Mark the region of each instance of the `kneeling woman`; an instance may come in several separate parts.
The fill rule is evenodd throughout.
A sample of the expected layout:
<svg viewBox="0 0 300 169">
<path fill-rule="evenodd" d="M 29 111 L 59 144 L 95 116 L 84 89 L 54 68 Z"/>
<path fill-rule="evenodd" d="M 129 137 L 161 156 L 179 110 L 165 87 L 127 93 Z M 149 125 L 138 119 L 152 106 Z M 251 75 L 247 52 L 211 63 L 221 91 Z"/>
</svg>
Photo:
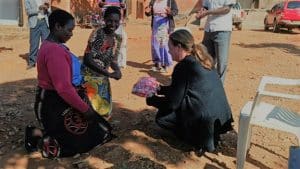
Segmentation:
<svg viewBox="0 0 300 169">
<path fill-rule="evenodd" d="M 44 128 L 43 132 L 37 128 L 31 127 L 26 127 L 25 148 L 29 151 L 35 151 L 39 144 L 44 157 L 59 157 L 70 156 L 79 153 L 87 152 L 95 146 L 104 142 L 110 138 L 110 132 L 111 128 L 105 120 L 91 109 L 89 105 L 84 101 L 85 93 L 83 89 L 79 89 L 74 86 L 79 84 L 74 84 L 74 75 L 78 75 L 79 68 L 73 68 L 79 64 L 74 64 L 74 56 L 63 43 L 69 40 L 73 34 L 72 32 L 75 26 L 74 17 L 64 10 L 55 10 L 49 17 L 49 22 L 50 34 L 46 40 L 42 43 L 39 53 L 37 62 L 38 80 L 38 88 L 36 97 L 35 110 L 37 117 Z"/>
<path fill-rule="evenodd" d="M 161 88 L 156 95 L 146 99 L 147 104 L 158 108 L 156 119 L 157 124 L 162 127 L 173 131 L 186 142 L 198 149 L 206 151 L 214 151 L 221 134 L 232 129 L 231 122 L 233 122 L 232 117 L 231 110 L 228 103 L 222 83 L 214 67 L 213 59 L 210 56 L 203 45 L 198 45 L 194 44 L 194 38 L 188 31 L 182 29 L 172 33 L 169 38 L 169 51 L 173 58 L 173 59 L 179 63 L 176 65 L 172 74 L 172 81 L 170 86 L 161 86 Z"/>
</svg>

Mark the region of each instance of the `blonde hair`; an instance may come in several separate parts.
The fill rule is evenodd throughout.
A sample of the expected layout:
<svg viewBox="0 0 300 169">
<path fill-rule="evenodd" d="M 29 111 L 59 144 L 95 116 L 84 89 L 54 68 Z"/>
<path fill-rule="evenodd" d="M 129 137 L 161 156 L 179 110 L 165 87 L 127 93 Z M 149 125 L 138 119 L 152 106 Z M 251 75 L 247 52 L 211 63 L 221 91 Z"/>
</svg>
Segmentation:
<svg viewBox="0 0 300 169">
<path fill-rule="evenodd" d="M 201 43 L 199 44 L 194 44 L 193 48 L 192 52 L 191 50 L 192 55 L 196 56 L 198 60 L 199 60 L 203 67 L 210 70 L 214 67 L 214 63 L 213 59 L 209 53 L 208 52 L 207 48 Z"/>
<path fill-rule="evenodd" d="M 202 44 L 196 44 L 194 43 L 194 39 L 192 35 L 189 31 L 182 29 L 180 29 L 175 31 L 168 37 L 174 46 L 176 46 L 180 45 L 182 49 L 183 49 L 188 52 L 189 52 L 194 56 L 195 56 L 200 63 L 203 67 L 210 70 L 214 67 L 214 63 L 213 59 L 209 53 L 208 52 L 206 47 Z"/>
</svg>

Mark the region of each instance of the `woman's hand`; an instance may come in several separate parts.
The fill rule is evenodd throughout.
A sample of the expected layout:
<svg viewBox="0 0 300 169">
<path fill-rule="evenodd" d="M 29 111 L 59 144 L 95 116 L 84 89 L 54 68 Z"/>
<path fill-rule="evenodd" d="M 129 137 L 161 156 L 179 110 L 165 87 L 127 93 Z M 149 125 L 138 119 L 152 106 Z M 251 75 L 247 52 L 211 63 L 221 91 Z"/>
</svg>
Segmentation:
<svg viewBox="0 0 300 169">
<path fill-rule="evenodd" d="M 152 7 L 149 6 L 145 7 L 145 12 L 146 16 L 150 16 L 151 14 L 151 8 Z"/>
<path fill-rule="evenodd" d="M 126 4 L 124 3 L 120 3 L 120 7 L 123 8 L 127 7 L 126 6 Z"/>
<path fill-rule="evenodd" d="M 165 10 L 167 15 L 171 15 L 171 8 L 170 7 L 166 7 Z"/>
<path fill-rule="evenodd" d="M 202 19 L 203 18 L 209 14 L 208 12 L 209 11 L 204 8 L 201 8 L 201 10 L 197 12 L 196 17 L 196 19 Z"/>
<path fill-rule="evenodd" d="M 154 98 L 153 100 L 154 97 L 153 96 L 151 97 L 146 97 L 146 104 L 149 106 L 153 106 L 154 104 L 153 105 L 154 100 L 153 102 Z"/>
<path fill-rule="evenodd" d="M 121 71 L 115 71 L 111 73 L 110 72 L 109 77 L 113 78 L 117 80 L 121 79 L 122 76 Z"/>
<path fill-rule="evenodd" d="M 47 10 L 49 7 L 45 4 L 39 6 L 39 10 Z"/>
<path fill-rule="evenodd" d="M 105 4 L 106 6 L 106 2 L 104 2 L 101 0 L 98 4 L 98 5 L 101 9 Z"/>
<path fill-rule="evenodd" d="M 87 121 L 93 121 L 91 120 L 95 119 L 96 115 L 96 113 L 90 106 L 89 109 L 85 112 L 83 114 Z"/>
</svg>

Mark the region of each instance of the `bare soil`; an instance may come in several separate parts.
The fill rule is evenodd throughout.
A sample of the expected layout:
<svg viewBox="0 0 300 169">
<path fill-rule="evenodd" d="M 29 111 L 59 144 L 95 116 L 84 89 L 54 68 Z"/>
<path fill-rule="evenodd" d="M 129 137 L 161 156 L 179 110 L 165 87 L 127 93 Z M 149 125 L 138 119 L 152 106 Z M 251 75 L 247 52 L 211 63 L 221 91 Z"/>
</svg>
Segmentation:
<svg viewBox="0 0 300 169">
<path fill-rule="evenodd" d="M 223 135 L 221 144 L 216 153 L 206 153 L 202 156 L 198 155 L 187 146 L 178 140 L 171 134 L 161 129 L 154 123 L 155 109 L 146 105 L 145 99 L 131 94 L 132 85 L 142 76 L 155 76 L 162 84 L 168 84 L 172 70 L 162 74 L 149 71 L 152 65 L 150 51 L 150 20 L 130 20 L 127 26 L 128 40 L 128 58 L 127 67 L 123 70 L 123 78 L 118 81 L 112 80 L 113 102 L 114 102 L 113 115 L 110 121 L 118 138 L 104 145 L 95 148 L 88 153 L 68 158 L 53 160 L 43 159 L 39 153 L 26 154 L 23 147 L 23 139 L 24 127 L 30 123 L 36 124 L 34 117 L 33 107 L 36 83 L 36 69 L 26 70 L 26 61 L 29 45 L 27 29 L 14 29 L 6 26 L 0 28 L 0 110 L 0 168 L 10 169 L 15 168 L 19 169 L 26 168 L 69 168 L 152 169 L 195 169 L 204 168 L 208 169 L 225 168 L 235 168 L 236 162 L 236 150 L 239 112 L 246 102 L 254 98 L 257 87 L 262 76 L 267 75 L 291 78 L 300 78 L 300 30 L 294 30 L 293 32 L 283 31 L 279 33 L 266 32 L 261 29 L 244 30 L 232 32 L 232 43 L 230 51 L 229 66 L 225 84 L 225 88 L 234 116 L 234 131 Z M 254 126 L 250 147 L 245 166 L 250 169 L 259 168 L 272 168 L 276 169 L 287 168 L 289 152 L 289 146 L 298 144 L 295 136 L 286 133 Z M 91 29 L 76 28 L 73 37 L 67 44 L 78 56 L 82 55 Z M 271 102 L 281 104 L 299 112 L 300 108 L 299 103 L 276 99 L 266 99 Z M 203 38 L 203 31 L 192 25 L 190 28 L 193 32 L 198 42 Z M 288 92 L 300 94 L 300 86 L 293 88 L 289 88 Z"/>
</svg>

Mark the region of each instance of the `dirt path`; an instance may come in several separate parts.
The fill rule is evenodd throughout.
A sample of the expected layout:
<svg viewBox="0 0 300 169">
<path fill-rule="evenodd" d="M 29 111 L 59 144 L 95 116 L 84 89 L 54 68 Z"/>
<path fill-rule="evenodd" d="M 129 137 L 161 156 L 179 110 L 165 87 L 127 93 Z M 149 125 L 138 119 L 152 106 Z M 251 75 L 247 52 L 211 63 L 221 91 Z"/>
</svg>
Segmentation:
<svg viewBox="0 0 300 169">
<path fill-rule="evenodd" d="M 236 150 L 237 134 L 239 111 L 245 103 L 253 98 L 260 79 L 264 75 L 268 75 L 295 78 L 300 78 L 300 30 L 292 33 L 285 32 L 278 34 L 256 30 L 234 31 L 232 35 L 232 43 L 229 61 L 229 68 L 225 84 L 227 94 L 234 116 L 235 122 L 234 131 L 224 135 L 218 153 L 206 153 L 202 156 L 198 156 L 185 145 L 178 141 L 170 134 L 159 129 L 154 123 L 155 110 L 151 107 L 146 106 L 144 99 L 131 94 L 132 85 L 142 76 L 154 76 L 162 83 L 168 83 L 171 72 L 163 74 L 151 72 L 150 49 L 150 26 L 148 21 L 132 21 L 127 25 L 128 38 L 128 66 L 123 71 L 123 78 L 119 81 L 111 80 L 112 84 L 114 108 L 111 122 L 119 138 L 78 157 L 55 160 L 42 159 L 39 153 L 26 154 L 23 149 L 23 134 L 24 126 L 30 122 L 34 122 L 33 107 L 36 80 L 36 70 L 25 70 L 26 64 L 24 58 L 28 48 L 28 39 L 27 31 L 18 31 L 5 28 L 1 28 L 1 32 L 7 33 L 12 35 L 0 38 L 0 126 L 0 168 L 75 168 L 72 164 L 83 160 L 83 163 L 79 163 L 80 168 L 143 169 L 161 169 L 166 168 L 170 169 L 229 168 L 235 168 L 236 158 L 235 159 Z M 245 168 L 287 168 L 288 150 L 290 145 L 297 145 L 296 138 L 286 133 L 254 127 L 250 149 Z M 76 29 L 73 37 L 67 45 L 77 54 L 81 56 L 85 47 L 87 38 L 91 30 L 85 29 Z M 299 102 L 285 102 L 281 100 L 270 100 L 275 102 L 284 104 L 300 112 Z M 198 42 L 202 39 L 203 32 L 193 27 L 192 30 Z M 289 91 L 300 93 L 300 86 Z"/>
</svg>

